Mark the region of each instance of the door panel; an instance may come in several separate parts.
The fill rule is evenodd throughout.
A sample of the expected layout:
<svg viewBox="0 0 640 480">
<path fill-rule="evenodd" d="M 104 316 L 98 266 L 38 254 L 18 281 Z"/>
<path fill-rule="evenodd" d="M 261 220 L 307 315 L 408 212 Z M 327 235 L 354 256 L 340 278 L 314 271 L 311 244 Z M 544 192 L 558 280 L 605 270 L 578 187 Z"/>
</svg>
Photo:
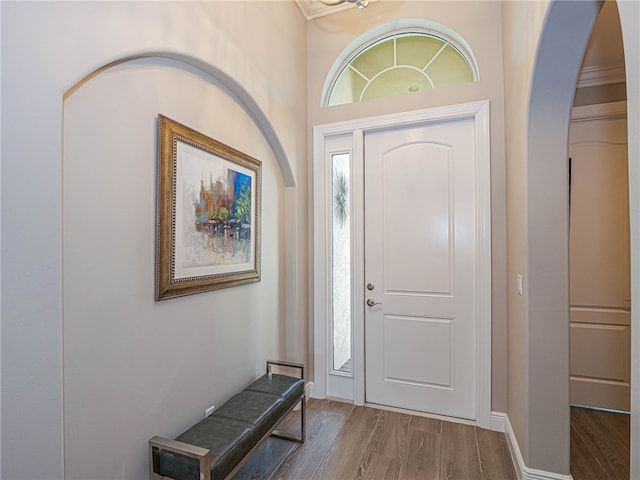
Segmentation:
<svg viewBox="0 0 640 480">
<path fill-rule="evenodd" d="M 630 366 L 630 356 L 629 327 L 618 325 L 602 325 L 571 323 L 571 356 L 572 372 L 573 376 L 588 377 L 623 382 L 629 382 Z"/>
<path fill-rule="evenodd" d="M 572 305 L 587 305 L 601 307 L 630 307 L 629 219 L 628 202 L 628 185 L 626 144 L 612 143 L 603 139 L 599 141 L 577 141 L 570 146 L 572 161 L 572 198 L 570 226 L 571 230 L 571 250 L 570 254 L 571 268 L 570 296 Z M 573 126 L 575 138 L 583 135 L 581 125 Z M 623 129 L 624 122 L 618 121 Z"/>
<path fill-rule="evenodd" d="M 416 143 L 397 147 L 382 156 L 383 195 L 382 202 L 382 214 L 385 227 L 383 235 L 384 283 L 386 292 L 423 294 L 428 295 L 451 295 L 451 253 L 451 202 L 451 166 L 452 156 L 451 147 L 432 143 Z M 420 252 L 419 256 L 399 254 L 402 252 Z"/>
<path fill-rule="evenodd" d="M 628 411 L 630 407 L 630 261 L 626 122 L 624 118 L 597 118 L 587 121 L 573 122 L 570 130 L 571 184 L 570 249 L 570 398 L 572 404 Z"/>
<path fill-rule="evenodd" d="M 365 279 L 376 287 L 367 293 L 375 305 L 366 307 L 365 322 L 366 352 L 366 398 L 368 402 L 475 420 L 477 376 L 477 305 L 475 167 L 474 119 L 466 119 L 432 124 L 372 132 L 365 135 Z"/>
<path fill-rule="evenodd" d="M 453 336 L 451 319 L 444 319 L 392 316 L 385 316 L 384 349 L 384 376 L 386 380 L 409 384 L 415 384 L 443 388 L 451 388 L 453 379 L 452 370 L 453 362 L 451 357 L 453 351 L 452 344 Z M 411 357 L 407 358 L 406 351 L 414 352 Z M 440 361 L 434 362 L 434 358 Z"/>
</svg>

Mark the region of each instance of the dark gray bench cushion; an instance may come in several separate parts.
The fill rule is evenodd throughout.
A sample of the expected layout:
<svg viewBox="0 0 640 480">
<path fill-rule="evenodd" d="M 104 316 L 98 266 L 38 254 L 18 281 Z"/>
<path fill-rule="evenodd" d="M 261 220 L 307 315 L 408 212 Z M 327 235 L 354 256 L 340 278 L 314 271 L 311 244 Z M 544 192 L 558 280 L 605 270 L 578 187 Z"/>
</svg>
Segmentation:
<svg viewBox="0 0 640 480">
<path fill-rule="evenodd" d="M 212 478 L 224 478 L 254 445 L 250 437 L 251 427 L 247 424 L 230 419 L 220 418 L 209 416 L 196 424 L 175 439 L 179 441 L 209 449 L 211 456 Z M 154 471 L 166 477 L 182 480 L 199 480 L 199 461 L 166 451 L 154 452 Z"/>
<path fill-rule="evenodd" d="M 280 374 L 265 374 L 242 391 L 227 401 L 211 415 L 193 426 L 176 438 L 176 440 L 211 450 L 211 478 L 215 480 L 225 478 L 262 438 L 269 433 L 288 410 L 299 401 L 304 392 L 304 380 Z M 198 462 L 192 459 L 165 451 L 154 452 L 154 471 L 160 475 L 181 480 L 199 480 Z"/>
<path fill-rule="evenodd" d="M 246 390 L 257 391 L 274 394 L 283 397 L 291 397 L 292 401 L 296 401 L 304 392 L 304 380 L 285 375 L 277 374 L 265 374 L 246 388 Z"/>
<path fill-rule="evenodd" d="M 261 392 L 244 390 L 231 398 L 211 415 L 220 418 L 226 418 L 238 421 L 247 424 L 250 428 L 265 423 L 273 423 L 277 420 L 278 406 L 284 402 L 280 396 Z"/>
<path fill-rule="evenodd" d="M 269 432 L 286 411 L 283 400 L 280 396 L 252 391 L 243 391 L 230 399 L 219 409 L 212 414 L 212 416 L 242 422 L 251 428 L 248 441 L 249 445 L 255 445 Z M 251 450 L 249 449 L 243 452 L 243 456 Z"/>
</svg>

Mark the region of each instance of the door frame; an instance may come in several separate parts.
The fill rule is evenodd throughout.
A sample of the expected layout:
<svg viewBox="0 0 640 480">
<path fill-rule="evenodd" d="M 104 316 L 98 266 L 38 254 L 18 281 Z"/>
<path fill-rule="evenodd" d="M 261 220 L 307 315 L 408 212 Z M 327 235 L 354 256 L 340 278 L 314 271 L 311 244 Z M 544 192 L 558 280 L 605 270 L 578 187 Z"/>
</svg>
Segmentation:
<svg viewBox="0 0 640 480">
<path fill-rule="evenodd" d="M 489 100 L 386 115 L 322 125 L 313 126 L 313 269 L 313 320 L 314 380 L 310 388 L 310 395 L 315 398 L 335 397 L 352 401 L 357 405 L 365 405 L 364 279 L 364 137 L 367 132 L 464 119 L 473 119 L 475 124 L 476 180 L 476 209 L 477 221 L 476 236 L 477 252 L 476 263 L 477 301 L 475 306 L 477 322 L 477 358 L 476 425 L 486 428 L 491 428 L 491 239 L 490 116 Z M 326 161 L 332 152 L 327 147 L 327 141 L 338 136 L 350 137 L 352 161 L 351 209 L 352 215 L 352 294 L 353 316 L 352 339 L 352 376 L 331 372 L 329 349 L 331 260 L 329 238 L 331 213 L 328 195 L 331 180 Z"/>
</svg>

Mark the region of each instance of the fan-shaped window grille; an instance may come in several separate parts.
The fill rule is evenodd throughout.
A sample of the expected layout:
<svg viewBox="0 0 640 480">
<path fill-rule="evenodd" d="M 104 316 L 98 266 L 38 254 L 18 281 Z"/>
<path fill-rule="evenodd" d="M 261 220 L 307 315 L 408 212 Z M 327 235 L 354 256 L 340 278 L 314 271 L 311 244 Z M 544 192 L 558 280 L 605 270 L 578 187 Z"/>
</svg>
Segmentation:
<svg viewBox="0 0 640 480">
<path fill-rule="evenodd" d="M 327 106 L 331 106 L 429 89 L 448 84 L 476 81 L 477 77 L 475 66 L 469 61 L 462 48 L 442 36 L 430 33 L 416 32 L 404 32 L 391 34 L 366 45 L 349 57 L 339 72 L 328 95 Z"/>
</svg>

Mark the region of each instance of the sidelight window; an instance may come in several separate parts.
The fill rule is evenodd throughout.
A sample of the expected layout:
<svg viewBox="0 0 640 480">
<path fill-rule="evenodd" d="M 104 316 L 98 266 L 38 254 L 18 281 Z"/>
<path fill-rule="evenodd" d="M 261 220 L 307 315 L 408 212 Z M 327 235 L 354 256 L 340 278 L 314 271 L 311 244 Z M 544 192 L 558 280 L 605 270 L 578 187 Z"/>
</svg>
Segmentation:
<svg viewBox="0 0 640 480">
<path fill-rule="evenodd" d="M 331 235 L 332 257 L 332 340 L 333 360 L 332 367 L 333 371 L 351 373 L 351 340 L 352 306 L 351 296 L 352 284 L 351 261 L 351 238 L 350 193 L 351 189 L 350 174 L 350 153 L 341 153 L 331 155 L 332 191 L 332 231 Z"/>
</svg>

